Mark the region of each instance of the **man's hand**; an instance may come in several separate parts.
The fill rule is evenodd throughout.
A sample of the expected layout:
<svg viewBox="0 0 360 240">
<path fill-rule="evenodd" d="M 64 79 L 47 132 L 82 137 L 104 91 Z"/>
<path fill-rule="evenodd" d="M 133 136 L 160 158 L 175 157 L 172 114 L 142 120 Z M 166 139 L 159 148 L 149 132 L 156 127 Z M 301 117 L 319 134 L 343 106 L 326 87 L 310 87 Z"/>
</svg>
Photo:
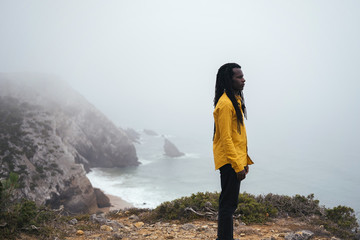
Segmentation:
<svg viewBox="0 0 360 240">
<path fill-rule="evenodd" d="M 244 169 L 246 174 L 248 174 L 249 170 L 249 166 L 247 164 L 247 167 L 246 165 Z"/>
<path fill-rule="evenodd" d="M 245 169 L 241 171 L 235 174 L 237 174 L 237 178 L 239 181 L 243 181 L 241 180 L 245 179 L 246 175 L 246 170 Z"/>
</svg>

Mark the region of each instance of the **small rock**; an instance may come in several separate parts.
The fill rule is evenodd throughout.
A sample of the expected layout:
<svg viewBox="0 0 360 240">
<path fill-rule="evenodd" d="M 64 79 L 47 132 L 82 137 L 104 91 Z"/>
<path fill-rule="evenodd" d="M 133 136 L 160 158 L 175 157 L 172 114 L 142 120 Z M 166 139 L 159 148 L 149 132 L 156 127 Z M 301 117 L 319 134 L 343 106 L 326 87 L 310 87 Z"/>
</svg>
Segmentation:
<svg viewBox="0 0 360 240">
<path fill-rule="evenodd" d="M 239 225 L 243 226 L 247 226 L 245 225 L 247 224 L 241 221 L 239 221 Z"/>
<path fill-rule="evenodd" d="M 106 231 L 110 232 L 113 231 L 113 228 L 109 226 L 105 225 L 102 225 L 100 228 L 101 231 Z"/>
<path fill-rule="evenodd" d="M 73 218 L 75 219 L 71 219 L 69 222 L 69 224 L 70 224 L 74 225 L 78 223 L 77 219 Z"/>
<path fill-rule="evenodd" d="M 77 230 L 76 235 L 83 235 L 85 233 L 81 230 Z"/>
<path fill-rule="evenodd" d="M 236 233 L 240 234 L 243 233 L 249 235 L 254 234 L 258 234 L 258 231 L 255 229 L 251 227 L 245 226 L 241 226 L 240 228 L 236 229 Z"/>
<path fill-rule="evenodd" d="M 187 231 L 195 228 L 195 225 L 194 225 L 190 223 L 185 223 L 187 224 L 183 224 L 181 227 L 181 229 L 186 230 Z"/>
<path fill-rule="evenodd" d="M 111 226 L 117 231 L 118 228 L 124 228 L 125 226 L 121 223 L 120 223 L 115 220 L 111 220 L 113 221 L 106 222 L 108 223 L 106 224 Z"/>
<path fill-rule="evenodd" d="M 311 238 L 314 234 L 314 233 L 308 230 L 303 230 L 299 231 L 294 233 L 295 232 L 293 232 L 286 234 L 285 237 L 286 240 L 307 240 Z"/>
<path fill-rule="evenodd" d="M 208 225 L 202 225 L 204 226 L 200 226 L 197 230 L 198 231 L 205 231 L 209 229 Z"/>
<path fill-rule="evenodd" d="M 96 217 L 96 214 L 92 214 L 92 216 L 91 214 L 89 218 L 92 223 Z"/>
<path fill-rule="evenodd" d="M 112 235 L 112 239 L 116 240 L 124 238 L 123 237 L 121 234 L 117 233 L 116 233 Z"/>
<path fill-rule="evenodd" d="M 90 221 L 94 223 L 106 224 L 106 223 L 111 220 L 108 220 L 106 219 L 104 214 L 102 213 L 98 215 L 96 214 L 92 214 L 90 217 Z"/>
<path fill-rule="evenodd" d="M 134 224 L 137 228 L 141 228 L 144 224 L 143 222 L 137 222 Z"/>
<path fill-rule="evenodd" d="M 139 219 L 139 217 L 135 215 L 131 215 L 128 219 L 136 221 L 140 220 Z"/>
</svg>

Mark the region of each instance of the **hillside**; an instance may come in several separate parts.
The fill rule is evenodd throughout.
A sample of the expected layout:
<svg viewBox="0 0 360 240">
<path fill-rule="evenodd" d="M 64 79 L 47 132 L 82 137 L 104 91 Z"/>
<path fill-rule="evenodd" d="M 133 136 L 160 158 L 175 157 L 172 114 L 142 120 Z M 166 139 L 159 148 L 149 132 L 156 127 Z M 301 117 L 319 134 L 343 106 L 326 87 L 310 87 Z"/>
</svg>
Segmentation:
<svg viewBox="0 0 360 240">
<path fill-rule="evenodd" d="M 16 192 L 16 197 L 23 197 L 33 200 L 38 204 L 47 204 L 54 208 L 59 208 L 62 204 L 66 210 L 72 213 L 91 212 L 96 211 L 99 201 L 104 202 L 105 197 L 100 191 L 95 192 L 86 175 L 92 167 L 124 167 L 139 164 L 134 145 L 123 130 L 117 127 L 90 103 L 66 83 L 50 75 L 30 73 L 0 73 L 0 179 L 8 178 L 10 172 L 16 172 L 20 177 L 20 188 Z"/>
</svg>

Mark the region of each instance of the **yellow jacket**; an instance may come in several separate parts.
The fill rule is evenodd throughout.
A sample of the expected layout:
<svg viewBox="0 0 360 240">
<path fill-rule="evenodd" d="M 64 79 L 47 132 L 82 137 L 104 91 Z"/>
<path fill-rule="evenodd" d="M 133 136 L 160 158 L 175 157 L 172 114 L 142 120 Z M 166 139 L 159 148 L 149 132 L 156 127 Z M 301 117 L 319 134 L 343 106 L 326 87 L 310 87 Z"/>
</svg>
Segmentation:
<svg viewBox="0 0 360 240">
<path fill-rule="evenodd" d="M 247 137 L 246 132 L 245 125 L 240 125 L 241 134 L 238 133 L 237 128 L 237 117 L 236 112 L 233 106 L 231 101 L 228 97 L 225 92 L 224 92 L 217 103 L 213 113 L 215 124 L 216 129 L 213 144 L 213 150 L 215 166 L 215 171 L 221 167 L 226 164 L 230 163 L 235 172 L 239 172 L 243 170 L 245 166 L 253 164 L 253 162 L 248 155 L 247 150 Z M 241 106 L 241 100 L 240 96 L 236 96 L 237 100 Z M 241 107 L 240 106 L 241 113 L 243 114 Z"/>
</svg>

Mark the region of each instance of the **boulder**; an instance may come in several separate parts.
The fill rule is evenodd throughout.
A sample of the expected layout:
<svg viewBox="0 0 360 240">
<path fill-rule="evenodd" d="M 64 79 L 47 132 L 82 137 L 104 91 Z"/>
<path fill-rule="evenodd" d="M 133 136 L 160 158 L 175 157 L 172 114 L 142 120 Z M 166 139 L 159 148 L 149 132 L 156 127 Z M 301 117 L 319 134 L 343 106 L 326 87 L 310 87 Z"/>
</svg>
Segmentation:
<svg viewBox="0 0 360 240">
<path fill-rule="evenodd" d="M 110 199 L 98 188 L 94 188 L 94 190 L 97 202 L 97 206 L 100 208 L 109 207 L 111 206 L 110 201 Z"/>
</svg>

